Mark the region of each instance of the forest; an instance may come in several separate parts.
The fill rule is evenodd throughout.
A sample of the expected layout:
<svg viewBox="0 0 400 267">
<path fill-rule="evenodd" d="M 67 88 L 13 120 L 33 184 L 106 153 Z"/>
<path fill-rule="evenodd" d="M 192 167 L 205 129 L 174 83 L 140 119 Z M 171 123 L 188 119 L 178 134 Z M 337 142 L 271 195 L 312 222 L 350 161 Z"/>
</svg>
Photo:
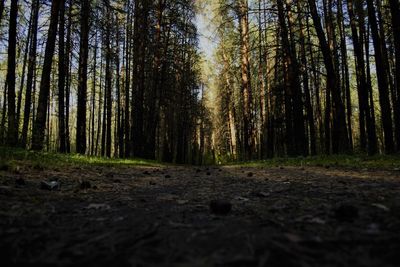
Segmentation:
<svg viewBox="0 0 400 267">
<path fill-rule="evenodd" d="M 1 96 L 0 141 L 10 147 L 121 158 L 138 157 L 166 162 L 200 164 L 204 161 L 256 160 L 276 157 L 362 153 L 370 155 L 398 153 L 400 148 L 400 20 L 398 1 L 325 0 L 321 1 L 206 1 L 92 1 L 8 1 L 1 0 L 1 68 L 0 72 Z M 199 48 L 199 36 L 195 19 L 200 10 L 209 10 L 208 23 L 214 44 L 213 59 L 207 59 Z"/>
<path fill-rule="evenodd" d="M 2 266 L 341 266 L 400 266 L 400 125 L 400 0 L 0 0 L 0 251 L 7 256 L 0 260 Z"/>
</svg>

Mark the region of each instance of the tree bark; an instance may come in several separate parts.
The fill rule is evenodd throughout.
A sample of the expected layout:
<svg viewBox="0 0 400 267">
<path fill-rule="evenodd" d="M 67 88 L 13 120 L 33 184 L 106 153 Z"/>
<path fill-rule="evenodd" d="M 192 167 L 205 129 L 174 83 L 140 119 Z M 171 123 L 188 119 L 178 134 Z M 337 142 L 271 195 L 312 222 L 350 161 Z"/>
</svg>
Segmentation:
<svg viewBox="0 0 400 267">
<path fill-rule="evenodd" d="M 49 95 L 50 89 L 50 83 L 52 64 L 55 47 L 56 38 L 57 32 L 57 27 L 59 15 L 59 11 L 60 7 L 64 2 L 63 0 L 62 0 L 52 2 L 50 24 L 48 32 L 48 37 L 45 52 L 42 75 L 40 86 L 38 105 L 36 119 L 33 127 L 32 140 L 32 150 L 42 150 L 43 148 L 44 134 L 46 122 L 48 102 Z"/>
<path fill-rule="evenodd" d="M 394 40 L 395 54 L 395 81 L 397 98 L 396 100 L 398 109 L 394 110 L 395 118 L 395 126 L 396 124 L 395 132 L 395 136 L 397 145 L 396 149 L 398 153 L 400 150 L 400 109 L 399 111 L 400 103 L 400 5 L 398 0 L 389 0 L 391 14 L 392 30 Z"/>
<path fill-rule="evenodd" d="M 241 86 L 243 101 L 243 145 L 242 143 L 243 149 L 242 154 L 243 160 L 249 160 L 252 158 L 253 142 L 253 125 L 252 111 L 253 107 L 252 100 L 251 74 L 250 67 L 250 38 L 249 31 L 248 8 L 248 0 L 240 0 L 238 8 L 239 22 L 240 41 L 241 61 Z"/>
<path fill-rule="evenodd" d="M 59 60 L 58 71 L 59 73 L 58 82 L 58 135 L 60 144 L 58 149 L 60 153 L 65 153 L 66 151 L 65 124 L 65 82 L 66 78 L 65 59 L 65 39 L 64 41 L 65 33 L 64 29 L 65 25 L 65 3 L 60 7 L 59 30 Z"/>
<path fill-rule="evenodd" d="M 383 54 L 382 40 L 380 39 L 385 37 L 380 35 L 377 24 L 376 12 L 373 0 L 367 0 L 368 14 L 371 31 L 375 53 L 375 58 L 379 92 L 379 99 L 381 110 L 382 123 L 384 135 L 385 152 L 390 154 L 394 152 L 393 132 L 392 119 L 392 115 L 389 98 L 389 91 L 388 76 L 384 61 Z"/>
<path fill-rule="evenodd" d="M 8 118 L 7 141 L 7 145 L 12 147 L 17 145 L 18 137 L 17 125 L 16 120 L 15 100 L 16 74 L 16 48 L 17 28 L 18 6 L 18 0 L 11 1 L 10 18 L 9 22 L 8 53 L 7 77 L 6 80 L 8 87 Z"/>
<path fill-rule="evenodd" d="M 86 135 L 86 118 L 87 110 L 86 112 L 87 104 L 87 69 L 88 65 L 89 43 L 89 35 L 90 27 L 89 22 L 91 5 L 90 0 L 81 0 L 81 34 L 79 59 L 78 84 L 78 96 L 77 119 L 76 146 L 77 153 L 81 154 L 85 154 L 87 145 Z"/>
<path fill-rule="evenodd" d="M 335 70 L 335 65 L 331 50 L 327 42 L 316 7 L 315 0 L 308 0 L 311 14 L 317 34 L 321 48 L 327 73 L 327 95 L 332 94 L 333 105 L 332 106 L 333 123 L 332 134 L 332 138 L 337 144 L 331 148 L 334 153 L 345 153 L 349 151 L 349 144 L 346 123 L 345 111 L 340 92 L 340 87 Z M 328 116 L 326 116 L 325 125 L 330 123 Z M 326 147 L 326 153 L 330 149 Z"/>
</svg>

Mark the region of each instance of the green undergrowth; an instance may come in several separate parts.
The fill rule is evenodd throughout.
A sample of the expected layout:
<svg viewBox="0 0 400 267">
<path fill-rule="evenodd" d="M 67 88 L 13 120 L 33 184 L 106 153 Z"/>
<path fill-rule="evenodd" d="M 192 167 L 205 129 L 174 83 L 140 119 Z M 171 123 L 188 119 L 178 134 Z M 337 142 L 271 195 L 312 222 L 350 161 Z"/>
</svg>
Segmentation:
<svg viewBox="0 0 400 267">
<path fill-rule="evenodd" d="M 99 157 L 92 157 L 75 154 L 64 154 L 48 152 L 37 152 L 20 149 L 9 148 L 0 146 L 0 170 L 14 169 L 19 166 L 25 166 L 27 165 L 35 169 L 46 169 L 75 166 L 104 166 L 109 167 L 150 166 L 156 167 L 163 165 L 155 161 L 140 159 L 114 159 Z"/>
<path fill-rule="evenodd" d="M 300 167 L 313 166 L 330 168 L 331 167 L 353 168 L 360 169 L 377 169 L 400 170 L 400 155 L 378 155 L 374 156 L 356 155 L 332 155 L 326 156 L 301 157 L 293 158 L 277 158 L 259 161 L 235 163 L 229 164 L 248 167 L 270 167 L 293 166 Z"/>
</svg>

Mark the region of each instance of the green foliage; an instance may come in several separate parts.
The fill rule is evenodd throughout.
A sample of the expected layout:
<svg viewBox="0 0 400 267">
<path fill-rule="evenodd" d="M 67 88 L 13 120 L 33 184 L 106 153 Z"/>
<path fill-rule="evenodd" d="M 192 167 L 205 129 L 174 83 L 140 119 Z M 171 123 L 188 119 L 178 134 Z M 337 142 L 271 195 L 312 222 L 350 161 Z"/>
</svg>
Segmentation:
<svg viewBox="0 0 400 267">
<path fill-rule="evenodd" d="M 162 166 L 155 161 L 146 160 L 133 158 L 133 159 L 113 159 L 98 157 L 92 157 L 75 154 L 62 154 L 50 152 L 36 152 L 5 147 L 0 146 L 0 170 L 12 170 L 16 169 L 21 165 L 29 165 L 34 169 L 39 170 L 64 167 L 77 166 L 107 166 L 111 167 L 126 166 Z"/>
<path fill-rule="evenodd" d="M 292 166 L 300 167 L 311 166 L 324 167 L 328 168 L 333 167 L 345 168 L 368 169 L 400 169 L 400 155 L 379 155 L 375 156 L 355 155 L 332 155 L 328 156 L 301 157 L 293 158 L 277 158 L 260 161 L 236 163 L 231 164 L 250 167 L 269 167 Z"/>
</svg>

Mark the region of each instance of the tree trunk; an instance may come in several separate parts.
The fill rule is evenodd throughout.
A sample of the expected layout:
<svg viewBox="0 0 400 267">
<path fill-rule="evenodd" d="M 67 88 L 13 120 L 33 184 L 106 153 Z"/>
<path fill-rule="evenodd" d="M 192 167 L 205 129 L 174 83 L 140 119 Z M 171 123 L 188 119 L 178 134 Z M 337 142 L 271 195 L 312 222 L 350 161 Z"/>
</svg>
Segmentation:
<svg viewBox="0 0 400 267">
<path fill-rule="evenodd" d="M 16 146 L 18 139 L 17 122 L 16 124 L 15 97 L 16 75 L 16 54 L 17 28 L 18 6 L 18 0 L 11 1 L 10 17 L 9 24 L 8 49 L 8 55 L 7 76 L 6 80 L 8 87 L 8 118 L 7 145 L 12 146 L 10 147 Z"/>
<path fill-rule="evenodd" d="M 352 109 L 352 105 L 350 87 L 350 83 L 349 70 L 347 49 L 346 42 L 345 27 L 343 13 L 343 4 L 342 0 L 338 0 L 338 12 L 337 16 L 340 41 L 341 60 L 341 64 L 342 86 L 346 105 L 347 115 L 347 126 L 348 130 L 349 150 L 352 151 L 353 149 L 353 137 L 352 116 L 353 112 Z"/>
<path fill-rule="evenodd" d="M 348 152 L 349 148 L 349 144 L 347 131 L 346 124 L 345 109 L 341 98 L 339 82 L 335 70 L 335 66 L 334 61 L 331 50 L 327 42 L 316 7 L 315 0 L 308 0 L 312 17 L 319 41 L 324 60 L 325 66 L 327 73 L 327 95 L 332 94 L 333 103 L 332 108 L 333 122 L 332 135 L 332 139 L 335 140 L 336 145 L 332 147 L 334 153 L 344 153 Z M 325 123 L 327 126 L 330 122 L 327 115 Z M 326 151 L 328 152 L 329 148 L 326 147 Z"/>
<path fill-rule="evenodd" d="M 44 134 L 46 122 L 47 112 L 47 107 L 50 89 L 50 82 L 52 66 L 53 57 L 55 48 L 56 37 L 57 33 L 57 27 L 59 14 L 59 10 L 64 1 L 60 0 L 60 1 L 52 1 L 50 24 L 48 32 L 48 36 L 45 53 L 42 75 L 40 86 L 39 98 L 36 118 L 33 129 L 32 138 L 32 149 L 37 150 L 42 150 L 43 148 Z"/>
<path fill-rule="evenodd" d="M 353 0 L 347 0 L 348 12 L 349 13 L 352 36 L 355 58 L 357 82 L 357 88 L 359 104 L 359 117 L 360 139 L 360 145 L 363 150 L 366 149 L 370 155 L 377 153 L 376 140 L 376 135 L 375 131 L 372 127 L 372 120 L 376 120 L 371 115 L 368 98 L 368 94 L 367 79 L 365 69 L 366 69 L 365 65 L 363 44 L 364 28 L 364 21 L 363 17 L 364 15 L 358 12 L 359 17 L 358 21 L 360 32 L 358 35 L 357 26 L 357 21 L 355 17 Z"/>
<path fill-rule="evenodd" d="M 300 29 L 301 61 L 302 63 L 301 70 L 303 79 L 303 83 L 305 99 L 305 104 L 307 116 L 308 124 L 310 135 L 309 134 L 310 145 L 310 149 L 311 155 L 316 155 L 317 151 L 316 148 L 316 130 L 314 116 L 314 112 L 311 101 L 311 96 L 309 83 L 308 62 L 306 52 L 305 37 L 303 24 L 302 20 L 304 19 L 299 15 L 298 21 Z M 298 10 L 301 10 L 300 2 L 297 3 Z"/>
<path fill-rule="evenodd" d="M 399 111 L 400 105 L 400 5 L 398 0 L 389 0 L 391 14 L 392 30 L 394 40 L 395 54 L 395 81 L 397 98 L 396 100 L 398 109 L 394 110 L 396 128 L 395 129 L 395 136 L 397 145 L 396 149 L 398 153 L 400 150 L 400 109 Z"/>
<path fill-rule="evenodd" d="M 16 122 L 16 128 L 18 132 L 19 130 L 20 120 L 22 101 L 22 97 L 25 83 L 25 79 L 26 67 L 27 66 L 29 53 L 30 43 L 32 32 L 32 22 L 34 15 L 32 12 L 29 20 L 28 33 L 28 34 L 26 42 L 25 47 L 23 62 L 22 73 L 21 78 L 20 89 L 18 93 L 17 101 Z M 34 10 L 35 1 L 32 1 L 32 10 Z"/>
<path fill-rule="evenodd" d="M 384 140 L 385 150 L 386 153 L 394 153 L 393 131 L 392 120 L 392 115 L 389 98 L 388 70 L 385 67 L 383 55 L 382 38 L 385 37 L 380 35 L 377 24 L 376 12 L 373 0 L 367 0 L 368 14 L 371 31 L 375 53 L 376 70 L 377 74 L 378 81 L 379 95 L 379 100 L 381 108 L 381 113 L 384 136 Z"/>
<path fill-rule="evenodd" d="M 58 71 L 59 73 L 58 82 L 58 135 L 60 144 L 58 149 L 60 153 L 66 153 L 65 125 L 65 82 L 66 78 L 65 59 L 65 39 L 64 41 L 65 33 L 64 29 L 65 25 L 65 4 L 63 4 L 60 9 L 59 28 L 59 58 Z"/>
<path fill-rule="evenodd" d="M 95 133 L 95 114 L 96 98 L 97 68 L 97 53 L 98 45 L 97 32 L 96 30 L 95 37 L 95 41 L 93 55 L 93 63 L 92 70 L 93 74 L 92 89 L 91 98 L 92 96 L 91 103 L 91 134 L 90 151 L 90 155 L 93 156 L 95 155 L 95 148 L 94 150 L 95 145 L 94 141 Z M 98 120 L 100 120 L 100 116 L 99 115 Z M 100 110 L 100 106 L 99 104 L 99 108 Z"/>
<path fill-rule="evenodd" d="M 32 103 L 32 91 L 33 85 L 36 66 L 37 44 L 37 34 L 39 11 L 39 0 L 34 0 L 32 4 L 32 14 L 33 14 L 32 18 L 31 35 L 31 39 L 29 51 L 27 82 L 25 96 L 24 113 L 22 133 L 21 142 L 21 146 L 25 148 L 27 145 L 27 138 L 28 134 L 30 117 Z"/>
<path fill-rule="evenodd" d="M 125 74 L 126 78 L 125 79 L 125 110 L 124 131 L 124 135 L 125 139 L 124 146 L 124 154 L 126 158 L 130 156 L 131 152 L 130 123 L 131 122 L 130 117 L 130 94 L 131 86 L 130 88 L 131 82 L 131 51 L 132 53 L 131 44 L 132 18 L 130 10 L 131 6 L 131 1 L 129 0 L 127 2 L 127 18 L 126 25 L 127 23 L 126 30 L 126 54 L 125 65 L 126 63 Z"/>
<path fill-rule="evenodd" d="M 248 8 L 248 0 L 240 0 L 238 8 L 239 22 L 240 37 L 241 65 L 241 86 L 243 101 L 243 149 L 242 154 L 243 160 L 249 160 L 252 158 L 253 142 L 252 109 L 252 91 L 251 82 L 250 59 L 250 38 L 249 31 Z"/>
<path fill-rule="evenodd" d="M 71 152 L 70 131 L 69 125 L 70 117 L 70 97 L 71 79 L 72 79 L 71 75 L 72 63 L 71 65 L 72 57 L 72 49 L 73 45 L 72 34 L 72 25 L 73 13 L 72 15 L 73 7 L 73 0 L 69 0 L 68 15 L 68 21 L 66 41 L 66 50 L 65 48 L 66 53 L 65 62 L 66 60 L 65 67 L 66 78 L 65 95 L 65 132 L 66 152 L 69 153 Z"/>
<path fill-rule="evenodd" d="M 81 0 L 81 28 L 79 61 L 78 82 L 78 96 L 77 119 L 76 146 L 77 153 L 81 154 L 85 154 L 87 145 L 86 142 L 86 125 L 87 91 L 87 71 L 88 63 L 89 41 L 89 34 L 90 28 L 89 22 L 91 5 L 90 0 Z"/>
</svg>

